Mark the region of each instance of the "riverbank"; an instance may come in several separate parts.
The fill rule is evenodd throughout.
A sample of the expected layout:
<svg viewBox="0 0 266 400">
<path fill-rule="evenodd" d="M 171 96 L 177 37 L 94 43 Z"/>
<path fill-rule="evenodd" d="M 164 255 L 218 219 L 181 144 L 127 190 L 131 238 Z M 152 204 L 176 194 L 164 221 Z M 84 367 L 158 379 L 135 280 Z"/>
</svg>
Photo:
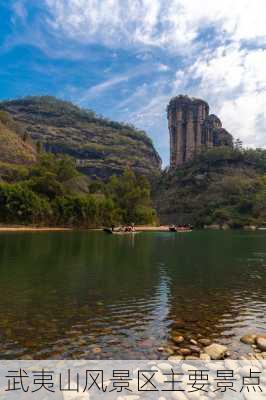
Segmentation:
<svg viewBox="0 0 266 400">
<path fill-rule="evenodd" d="M 48 232 L 59 231 L 57 232 L 64 231 L 100 231 L 104 228 L 93 228 L 71 227 L 51 227 L 29 226 L 13 225 L 15 226 L 6 225 L 2 225 L 0 228 L 0 232 Z M 135 226 L 135 230 L 138 232 L 169 232 L 169 225 L 154 226 L 144 225 L 140 226 Z M 233 230 L 229 227 L 225 228 L 218 225 L 212 225 L 208 226 L 204 226 L 204 229 L 211 230 Z M 246 231 L 266 231 L 266 227 L 254 227 L 245 227 L 240 229 Z M 179 231 L 179 233 L 186 233 L 191 231 Z"/>
<path fill-rule="evenodd" d="M 169 232 L 169 226 L 164 225 L 160 226 L 150 226 L 146 225 L 144 226 L 135 226 L 135 230 L 139 232 Z"/>
<path fill-rule="evenodd" d="M 177 332 L 173 332 L 169 344 L 158 348 L 157 351 L 165 356 L 171 361 L 188 360 L 201 360 L 205 361 L 212 360 L 222 360 L 226 359 L 237 360 L 266 360 L 266 335 L 262 333 L 248 333 L 240 338 L 240 342 L 246 347 L 245 352 L 240 355 L 239 352 L 231 351 L 229 347 L 216 341 L 213 341 L 208 338 L 205 338 L 200 335 L 196 338 L 188 337 Z M 180 328 L 180 321 L 174 324 Z"/>
<path fill-rule="evenodd" d="M 48 227 L 28 226 L 0 226 L 0 232 L 22 232 L 41 231 L 39 232 L 46 231 L 48 232 L 53 231 L 66 231 L 79 230 L 100 231 L 103 229 L 101 228 L 89 228 L 87 229 L 81 228 L 53 227 Z M 135 229 L 139 232 L 169 232 L 169 226 L 136 226 Z"/>
<path fill-rule="evenodd" d="M 34 232 L 34 231 L 38 232 L 38 231 L 42 232 L 63 231 L 69 231 L 73 229 L 69 228 L 53 227 L 39 227 L 21 226 L 0 226 L 0 232 Z"/>
</svg>

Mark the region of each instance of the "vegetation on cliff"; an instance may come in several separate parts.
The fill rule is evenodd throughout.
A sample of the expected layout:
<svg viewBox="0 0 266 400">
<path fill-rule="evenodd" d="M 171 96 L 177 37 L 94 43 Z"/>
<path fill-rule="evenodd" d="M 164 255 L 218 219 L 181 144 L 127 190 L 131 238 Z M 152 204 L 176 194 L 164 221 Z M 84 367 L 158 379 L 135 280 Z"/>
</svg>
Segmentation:
<svg viewBox="0 0 266 400">
<path fill-rule="evenodd" d="M 190 223 L 200 226 L 213 224 L 226 225 L 233 227 L 241 227 L 245 225 L 266 225 L 266 150 L 260 149 L 243 149 L 237 146 L 233 149 L 220 147 L 201 154 L 192 162 L 186 164 L 181 168 L 164 171 L 153 190 L 153 197 L 161 222 L 166 223 Z"/>
<path fill-rule="evenodd" d="M 157 220 L 155 208 L 162 223 L 191 223 L 199 227 L 212 224 L 227 225 L 233 227 L 241 227 L 245 225 L 266 225 L 266 150 L 243 149 L 238 141 L 234 147 L 216 147 L 200 154 L 193 160 L 176 169 L 160 171 L 160 159 L 147 135 L 128 125 L 118 123 L 96 116 L 93 111 L 80 109 L 72 104 L 49 97 L 31 97 L 20 100 L 0 103 L 0 176 L 0 223 L 11 224 L 28 224 L 88 227 L 94 227 L 121 223 L 154 224 Z M 152 197 L 147 177 L 152 183 Z"/>
<path fill-rule="evenodd" d="M 57 157 L 51 154 L 42 154 L 35 165 L 30 167 L 6 164 L 6 172 L 0 184 L 0 223 L 9 224 L 29 224 L 63 226 L 80 227 L 84 228 L 115 224 L 126 224 L 133 221 L 137 223 L 154 223 L 156 219 L 155 211 L 151 208 L 149 184 L 146 178 L 136 176 L 133 171 L 127 170 L 119 177 L 112 177 L 107 182 L 99 181 L 90 181 L 76 170 L 75 164 L 72 159 L 67 156 Z"/>
<path fill-rule="evenodd" d="M 131 125 L 115 122 L 97 115 L 93 111 L 81 109 L 69 102 L 59 100 L 53 97 L 45 96 L 43 97 L 29 97 L 0 103 L 0 109 L 7 111 L 11 114 L 16 122 L 25 130 L 25 134 L 31 138 L 38 146 L 49 152 L 67 154 L 75 158 L 80 171 L 90 176 L 95 176 L 105 179 L 115 174 L 120 175 L 127 168 L 131 168 L 139 175 L 153 176 L 160 173 L 161 160 L 150 139 L 143 131 L 139 131 Z"/>
<path fill-rule="evenodd" d="M 146 178 L 140 176 L 141 168 L 147 168 L 149 176 L 152 171 L 148 158 L 149 152 L 157 158 L 151 142 L 145 134 L 129 126 L 120 124 L 98 117 L 91 111 L 79 109 L 70 103 L 59 101 L 53 98 L 32 98 L 4 103 L 12 114 L 0 109 L 0 223 L 9 224 L 27 224 L 90 227 L 133 222 L 140 223 L 154 223 L 157 215 L 151 206 L 149 184 Z M 98 161 L 91 157 L 91 161 L 95 168 L 101 164 L 104 168 L 104 180 L 98 179 L 94 180 L 78 171 L 76 160 L 67 154 L 75 155 L 77 149 L 75 140 L 79 142 L 79 149 L 88 149 L 90 145 L 96 149 Z M 121 170 L 113 170 L 113 164 L 103 152 L 101 160 L 99 150 L 104 141 L 110 141 L 111 153 L 115 149 L 121 148 L 121 152 L 118 156 L 121 163 Z M 136 173 L 126 166 L 134 159 L 133 152 L 141 164 L 141 156 L 144 163 Z M 59 156 L 47 151 L 48 143 L 56 143 L 59 149 Z M 159 158 L 154 161 L 155 175 L 159 170 Z M 46 135 L 53 135 L 51 142 L 41 141 L 47 139 Z M 89 136 L 88 127 L 96 127 Z M 36 116 L 36 106 L 39 110 Z M 126 153 L 127 145 L 130 149 Z"/>
<path fill-rule="evenodd" d="M 0 158 L 1 162 L 7 162 L 24 164 L 28 164 L 32 163 L 36 161 L 36 151 L 33 145 L 27 142 L 25 134 L 23 130 L 20 125 L 16 123 L 9 114 L 4 111 L 0 111 Z"/>
</svg>

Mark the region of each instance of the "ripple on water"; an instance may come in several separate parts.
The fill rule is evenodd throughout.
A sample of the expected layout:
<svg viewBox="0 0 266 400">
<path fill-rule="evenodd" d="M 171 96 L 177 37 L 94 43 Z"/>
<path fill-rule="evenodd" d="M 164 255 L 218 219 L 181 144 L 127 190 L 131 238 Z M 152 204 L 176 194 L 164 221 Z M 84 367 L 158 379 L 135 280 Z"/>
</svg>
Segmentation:
<svg viewBox="0 0 266 400">
<path fill-rule="evenodd" d="M 142 234 L 131 244 L 126 240 L 110 240 L 99 233 L 72 235 L 58 234 L 32 235 L 30 243 L 25 235 L 10 236 L 0 242 L 0 290 L 1 294 L 0 311 L 0 357 L 5 358 L 27 357 L 42 358 L 167 358 L 167 353 L 157 351 L 158 347 L 170 345 L 172 333 L 181 333 L 186 339 L 203 337 L 229 344 L 231 350 L 241 352 L 246 351 L 245 345 L 240 344 L 239 339 L 243 334 L 252 331 L 265 331 L 266 321 L 266 261 L 265 244 L 266 234 L 255 235 L 236 232 L 197 232 L 182 238 L 168 234 Z"/>
</svg>

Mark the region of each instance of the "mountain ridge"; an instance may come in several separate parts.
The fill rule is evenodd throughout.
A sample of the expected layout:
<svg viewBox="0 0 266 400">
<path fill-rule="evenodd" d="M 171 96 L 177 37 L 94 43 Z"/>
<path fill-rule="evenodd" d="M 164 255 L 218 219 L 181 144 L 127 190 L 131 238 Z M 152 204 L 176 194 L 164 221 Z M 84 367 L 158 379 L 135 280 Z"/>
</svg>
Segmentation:
<svg viewBox="0 0 266 400">
<path fill-rule="evenodd" d="M 87 175 L 99 177 L 105 179 L 114 174 L 120 174 L 128 167 L 132 168 L 136 174 L 149 176 L 160 172 L 161 166 L 161 160 L 150 139 L 145 132 L 138 130 L 130 125 L 108 120 L 95 114 L 92 110 L 82 109 L 70 102 L 64 101 L 51 96 L 34 96 L 0 102 L 0 108 L 10 113 L 13 119 L 24 127 L 26 134 L 46 151 L 58 154 L 62 153 L 67 154 L 75 158 L 79 170 Z"/>
</svg>

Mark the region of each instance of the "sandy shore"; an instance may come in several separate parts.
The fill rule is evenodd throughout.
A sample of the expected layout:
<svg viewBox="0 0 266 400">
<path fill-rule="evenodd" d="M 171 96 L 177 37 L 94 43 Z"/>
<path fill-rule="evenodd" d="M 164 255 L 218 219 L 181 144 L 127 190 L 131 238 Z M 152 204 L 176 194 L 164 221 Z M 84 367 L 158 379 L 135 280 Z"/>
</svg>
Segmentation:
<svg viewBox="0 0 266 400">
<path fill-rule="evenodd" d="M 63 231 L 80 230 L 76 228 L 52 227 L 47 227 L 27 226 L 0 226 L 0 232 L 31 232 L 38 231 L 42 232 L 57 231 Z M 167 226 L 136 226 L 135 229 L 140 232 L 162 232 L 169 231 L 169 227 Z M 97 231 L 101 231 L 101 227 L 97 229 L 89 229 L 87 230 Z M 82 230 L 86 230 L 84 229 L 79 229 Z"/>
<path fill-rule="evenodd" d="M 69 228 L 51 227 L 39 227 L 21 226 L 16 226 L 12 227 L 8 226 L 0 226 L 0 232 L 31 232 L 38 231 L 42 232 L 57 231 L 67 231 L 72 230 Z"/>
<path fill-rule="evenodd" d="M 169 231 L 169 226 L 135 226 L 136 231 L 145 232 L 153 231 L 156 232 L 162 232 Z"/>
</svg>

